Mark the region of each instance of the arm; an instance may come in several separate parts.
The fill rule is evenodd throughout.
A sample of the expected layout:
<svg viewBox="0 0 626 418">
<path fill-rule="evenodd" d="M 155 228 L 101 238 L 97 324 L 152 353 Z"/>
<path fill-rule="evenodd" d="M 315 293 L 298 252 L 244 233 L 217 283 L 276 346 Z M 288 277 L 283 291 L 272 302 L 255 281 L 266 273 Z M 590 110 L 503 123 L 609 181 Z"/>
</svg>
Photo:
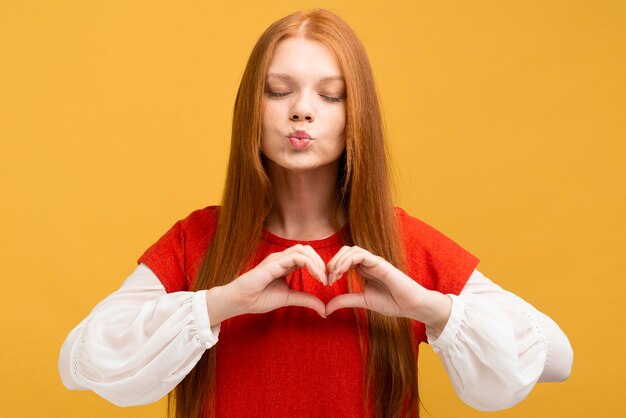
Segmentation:
<svg viewBox="0 0 626 418">
<path fill-rule="evenodd" d="M 458 395 L 469 405 L 480 410 L 497 410 L 511 407 L 524 399 L 537 381 L 562 381 L 568 377 L 572 368 L 573 353 L 570 343 L 565 335 L 554 321 L 514 294 L 504 290 L 475 270 L 460 295 L 445 295 L 452 300 L 449 318 L 439 336 L 436 327 L 426 325 L 428 340 L 440 357 Z"/>
<path fill-rule="evenodd" d="M 84 320 L 70 332 L 62 347 L 58 365 L 63 384 L 70 389 L 90 389 L 118 406 L 140 405 L 156 401 L 172 390 L 197 364 L 205 350 L 216 344 L 221 322 L 231 317 L 247 313 L 263 313 L 285 306 L 300 306 L 312 308 L 324 317 L 325 311 L 323 302 L 313 295 L 290 289 L 283 277 L 298 267 L 306 267 L 324 284 L 326 279 L 322 272 L 323 261 L 312 248 L 298 245 L 278 253 L 272 253 L 254 268 L 226 285 L 196 292 L 177 292 L 167 293 L 157 276 L 144 264 L 140 264 L 120 288 L 98 304 Z"/>
<path fill-rule="evenodd" d="M 207 312 L 206 299 L 207 291 L 167 293 L 159 280 L 146 265 L 140 264 L 119 289 L 100 302 L 85 319 L 72 330 L 62 346 L 58 365 L 63 384 L 69 389 L 90 389 L 111 402 L 120 406 L 140 405 L 156 401 L 173 389 L 189 372 L 200 359 L 205 350 L 216 344 L 220 325 L 211 326 Z"/>
</svg>

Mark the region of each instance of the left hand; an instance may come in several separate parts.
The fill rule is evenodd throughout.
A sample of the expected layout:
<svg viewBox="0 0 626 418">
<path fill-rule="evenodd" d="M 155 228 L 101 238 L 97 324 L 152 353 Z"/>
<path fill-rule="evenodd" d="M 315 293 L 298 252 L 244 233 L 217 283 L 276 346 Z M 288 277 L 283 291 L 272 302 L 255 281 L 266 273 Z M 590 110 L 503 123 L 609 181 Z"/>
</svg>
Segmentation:
<svg viewBox="0 0 626 418">
<path fill-rule="evenodd" d="M 329 285 L 334 284 L 344 273 L 353 268 L 364 280 L 362 293 L 349 293 L 336 296 L 326 304 L 326 314 L 329 315 L 337 309 L 349 307 L 357 307 L 375 311 L 387 316 L 406 317 L 426 323 L 434 323 L 443 318 L 437 318 L 432 308 L 433 293 L 440 293 L 426 289 L 383 258 L 357 246 L 343 246 L 329 262 L 327 266 Z"/>
</svg>

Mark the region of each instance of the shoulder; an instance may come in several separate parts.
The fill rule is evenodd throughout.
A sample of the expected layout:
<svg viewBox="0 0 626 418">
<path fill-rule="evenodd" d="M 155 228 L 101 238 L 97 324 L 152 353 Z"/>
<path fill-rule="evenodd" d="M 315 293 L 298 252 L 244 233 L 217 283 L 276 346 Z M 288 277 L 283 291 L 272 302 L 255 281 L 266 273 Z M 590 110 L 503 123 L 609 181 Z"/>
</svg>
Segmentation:
<svg viewBox="0 0 626 418">
<path fill-rule="evenodd" d="M 409 214 L 403 208 L 399 207 L 394 207 L 395 213 L 401 228 L 401 232 L 405 233 L 416 232 L 416 231 L 423 232 L 429 232 L 431 233 L 435 231 L 431 226 L 416 217 Z"/>
<path fill-rule="evenodd" d="M 168 292 L 188 289 L 192 279 L 195 275 L 202 260 L 205 251 L 217 228 L 219 206 L 209 206 L 193 211 L 183 218 L 177 221 L 155 242 L 140 256 L 136 263 L 145 263 L 160 279 Z"/>
<path fill-rule="evenodd" d="M 479 259 L 460 245 L 454 240 L 432 226 L 410 214 L 400 207 L 395 208 L 400 231 L 407 256 L 408 268 L 413 274 L 417 275 L 416 279 L 429 288 L 436 288 L 438 283 L 442 281 L 457 281 L 457 285 L 452 289 L 445 289 L 449 292 L 456 293 L 461 290 L 462 285 L 479 262 Z"/>
<path fill-rule="evenodd" d="M 179 240 L 181 245 L 203 246 L 214 235 L 217 228 L 220 206 L 208 206 L 193 211 L 183 218 L 175 222 L 164 236 L 173 239 Z"/>
<path fill-rule="evenodd" d="M 193 278 L 206 250 L 216 233 L 218 222 L 220 206 L 208 206 L 193 211 L 183 219 L 179 220 L 183 248 L 184 248 L 188 272 Z"/>
<path fill-rule="evenodd" d="M 183 246 L 193 245 L 197 243 L 202 245 L 215 234 L 217 227 L 220 206 L 208 206 L 193 211 L 183 218 L 178 220 L 171 225 L 170 229 L 162 236 L 161 240 L 166 240 L 176 241 L 178 245 Z"/>
<path fill-rule="evenodd" d="M 410 247 L 421 247 L 431 245 L 438 245 L 444 243 L 449 243 L 450 239 L 440 231 L 418 218 L 409 214 L 402 207 L 395 207 L 396 216 L 398 220 L 399 228 L 401 234 L 406 244 Z"/>
<path fill-rule="evenodd" d="M 182 230 L 192 232 L 200 230 L 206 232 L 207 230 L 212 231 L 216 229 L 217 225 L 220 208 L 220 206 L 213 205 L 192 211 L 184 218 L 178 221 Z"/>
</svg>

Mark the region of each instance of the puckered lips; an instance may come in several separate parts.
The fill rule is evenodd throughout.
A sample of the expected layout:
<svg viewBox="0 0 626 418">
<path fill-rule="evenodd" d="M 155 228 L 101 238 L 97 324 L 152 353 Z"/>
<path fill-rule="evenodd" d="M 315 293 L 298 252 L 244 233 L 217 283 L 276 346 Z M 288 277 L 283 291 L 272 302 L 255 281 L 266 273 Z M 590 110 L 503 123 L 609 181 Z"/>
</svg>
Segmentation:
<svg viewBox="0 0 626 418">
<path fill-rule="evenodd" d="M 293 149 L 300 150 L 308 148 L 313 140 L 309 134 L 302 130 L 296 130 L 289 134 L 288 140 Z"/>
</svg>

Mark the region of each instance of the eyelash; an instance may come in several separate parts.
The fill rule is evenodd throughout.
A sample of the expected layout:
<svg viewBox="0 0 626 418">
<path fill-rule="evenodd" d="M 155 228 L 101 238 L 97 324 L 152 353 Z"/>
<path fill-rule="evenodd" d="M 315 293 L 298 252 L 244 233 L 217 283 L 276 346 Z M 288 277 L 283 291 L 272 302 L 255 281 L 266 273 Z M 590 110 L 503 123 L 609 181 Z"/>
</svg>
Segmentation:
<svg viewBox="0 0 626 418">
<path fill-rule="evenodd" d="M 341 102 L 342 98 L 339 98 L 330 96 L 322 95 L 320 93 L 320 97 L 322 97 L 325 101 L 333 103 Z M 268 92 L 267 94 L 271 97 L 277 98 L 279 97 L 283 97 L 289 94 L 290 93 L 284 93 Z"/>
</svg>

